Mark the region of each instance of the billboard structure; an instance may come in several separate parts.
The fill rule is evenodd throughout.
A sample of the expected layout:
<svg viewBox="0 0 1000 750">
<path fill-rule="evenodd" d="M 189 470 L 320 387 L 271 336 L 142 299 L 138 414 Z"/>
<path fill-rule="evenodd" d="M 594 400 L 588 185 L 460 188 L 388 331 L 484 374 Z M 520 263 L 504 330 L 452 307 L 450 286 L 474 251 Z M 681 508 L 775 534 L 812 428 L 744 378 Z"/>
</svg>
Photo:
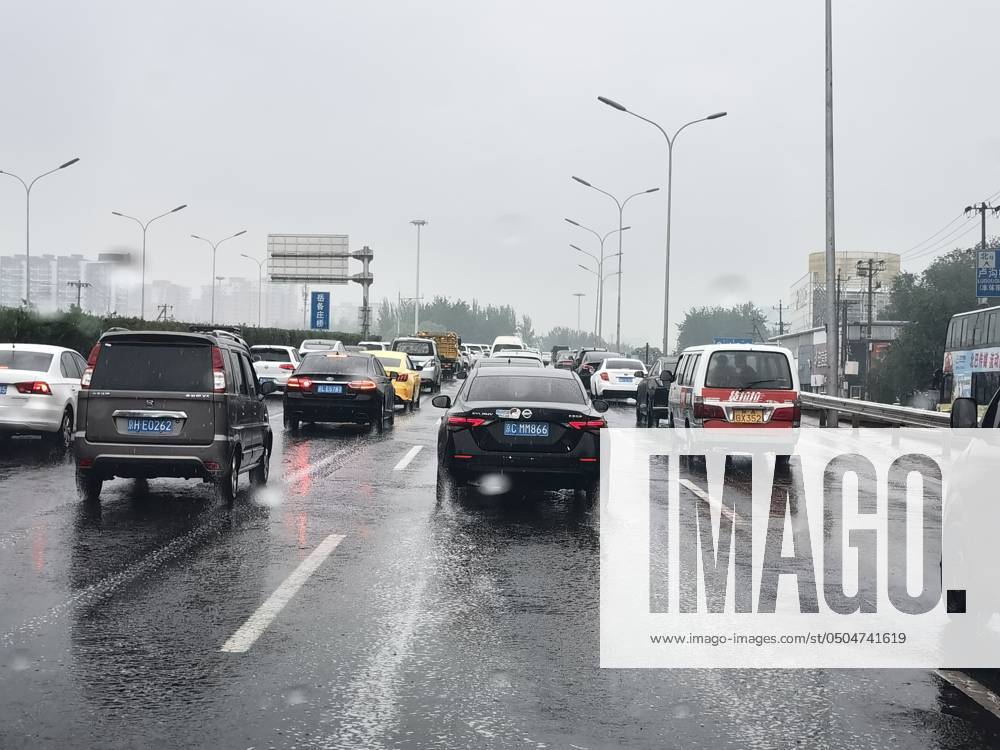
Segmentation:
<svg viewBox="0 0 1000 750">
<path fill-rule="evenodd" d="M 368 246 L 354 252 L 349 251 L 349 237 L 345 234 L 269 234 L 267 240 L 267 264 L 269 281 L 280 283 L 301 283 L 303 287 L 303 328 L 306 324 L 310 284 L 342 285 L 352 281 L 361 285 L 363 290 L 363 303 L 359 311 L 363 337 L 369 334 L 371 315 L 369 293 L 373 278 L 370 268 L 373 252 Z M 348 261 L 353 258 L 363 263 L 362 273 L 353 274 L 349 272 Z"/>
</svg>

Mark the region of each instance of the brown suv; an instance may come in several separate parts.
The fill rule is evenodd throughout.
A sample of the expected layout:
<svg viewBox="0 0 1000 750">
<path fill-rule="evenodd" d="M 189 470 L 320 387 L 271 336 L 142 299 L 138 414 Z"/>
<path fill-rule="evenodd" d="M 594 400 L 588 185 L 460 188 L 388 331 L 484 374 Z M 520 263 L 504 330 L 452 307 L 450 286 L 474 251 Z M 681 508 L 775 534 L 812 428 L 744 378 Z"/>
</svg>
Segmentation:
<svg viewBox="0 0 1000 750">
<path fill-rule="evenodd" d="M 274 383 L 259 384 L 251 363 L 249 348 L 239 336 L 223 330 L 200 332 L 136 332 L 119 330 L 105 333 L 90 353 L 81 384 L 74 440 L 77 485 L 86 500 L 97 500 L 104 480 L 115 477 L 138 478 L 174 477 L 197 478 L 214 484 L 223 500 L 232 501 L 238 492 L 240 474 L 248 473 L 253 484 L 267 482 L 272 438 L 264 396 L 275 389 Z"/>
</svg>

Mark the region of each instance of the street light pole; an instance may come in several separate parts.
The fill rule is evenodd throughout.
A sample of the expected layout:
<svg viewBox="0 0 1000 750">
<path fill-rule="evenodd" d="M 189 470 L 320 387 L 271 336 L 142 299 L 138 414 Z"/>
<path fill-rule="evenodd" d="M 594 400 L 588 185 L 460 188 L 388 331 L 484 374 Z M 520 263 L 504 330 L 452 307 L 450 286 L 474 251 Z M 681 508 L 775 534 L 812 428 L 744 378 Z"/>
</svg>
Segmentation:
<svg viewBox="0 0 1000 750">
<path fill-rule="evenodd" d="M 249 259 L 258 265 L 259 276 L 258 287 L 258 328 L 261 327 L 262 293 L 262 272 L 263 266 L 267 259 L 259 260 L 249 255 L 241 253 L 241 257 Z"/>
<path fill-rule="evenodd" d="M 242 230 L 232 235 L 224 238 L 214 243 L 210 240 L 201 236 L 192 234 L 191 237 L 208 243 L 212 248 L 213 253 L 212 258 L 212 277 L 211 310 L 211 318 L 210 323 L 215 324 L 215 293 L 217 277 L 216 276 L 216 253 L 218 245 L 226 241 L 245 234 L 247 230 Z"/>
<path fill-rule="evenodd" d="M 602 236 L 600 233 L 571 219 L 567 218 L 564 220 L 573 225 L 592 233 L 599 240 L 601 251 L 600 259 L 572 244 L 570 246 L 588 255 L 597 260 L 601 273 L 603 273 L 603 263 L 606 258 L 615 256 L 604 256 L 604 247 L 606 239 L 613 234 L 617 233 L 621 233 L 632 228 L 629 226 L 623 227 L 609 232 Z M 597 302 L 598 308 L 598 336 L 602 338 L 603 330 L 603 286 L 599 291 L 599 298 Z"/>
<path fill-rule="evenodd" d="M 419 316 L 420 294 L 419 284 L 420 278 L 420 254 L 421 228 L 428 223 L 425 219 L 416 219 L 409 222 L 417 227 L 417 245 L 416 268 L 416 277 L 414 301 L 414 336 L 419 330 Z"/>
<path fill-rule="evenodd" d="M 624 208 L 628 201 L 637 196 L 657 192 L 659 188 L 653 188 L 631 194 L 620 202 L 616 196 L 576 176 L 572 176 L 572 179 L 579 183 L 611 198 L 618 207 L 619 215 L 619 231 L 618 240 L 619 244 L 618 253 L 619 260 L 618 269 L 616 311 L 616 350 L 621 351 L 621 320 L 622 252 L 623 217 Z"/>
<path fill-rule="evenodd" d="M 578 264 L 578 267 L 583 269 L 595 275 L 597 282 L 597 294 L 599 299 L 603 294 L 603 287 L 606 280 L 620 273 L 619 271 L 614 271 L 606 275 L 602 275 L 602 271 L 598 270 L 596 271 L 588 266 L 583 264 Z M 599 330 L 600 325 L 599 320 L 600 315 L 597 304 L 595 302 L 595 346 L 600 346 L 601 342 L 601 338 Z M 599 263 L 598 268 L 602 266 Z"/>
<path fill-rule="evenodd" d="M 46 176 L 70 166 L 78 162 L 80 158 L 75 158 L 36 177 L 29 182 L 12 173 L 0 170 L 0 174 L 9 176 L 19 181 L 25 189 L 26 193 L 26 240 L 25 294 L 25 304 L 29 311 L 31 307 L 30 292 L 30 278 L 31 274 L 30 263 L 30 199 L 31 189 L 37 181 Z"/>
<path fill-rule="evenodd" d="M 143 320 L 145 310 L 144 303 L 145 281 L 146 255 L 146 243 L 148 226 L 155 221 L 159 219 L 186 208 L 188 204 L 183 204 L 179 206 L 155 217 L 144 223 L 138 218 L 116 211 L 111 212 L 113 215 L 132 220 L 139 224 L 142 230 L 141 280 L 140 293 L 140 319 Z"/>
<path fill-rule="evenodd" d="M 581 297 L 586 296 L 585 293 L 572 293 L 577 299 L 577 316 L 576 331 L 578 336 L 581 329 Z"/>
<path fill-rule="evenodd" d="M 673 150 L 676 139 L 683 130 L 691 125 L 726 116 L 727 112 L 718 112 L 686 123 L 676 130 L 672 137 L 657 123 L 647 118 L 629 110 L 623 105 L 605 97 L 599 96 L 599 101 L 617 110 L 627 113 L 656 127 L 666 139 L 668 150 L 667 181 L 667 210 L 665 256 L 664 300 L 663 327 L 663 352 L 665 356 L 668 352 L 669 330 L 670 244 L 671 232 L 672 190 L 672 170 Z"/>
</svg>

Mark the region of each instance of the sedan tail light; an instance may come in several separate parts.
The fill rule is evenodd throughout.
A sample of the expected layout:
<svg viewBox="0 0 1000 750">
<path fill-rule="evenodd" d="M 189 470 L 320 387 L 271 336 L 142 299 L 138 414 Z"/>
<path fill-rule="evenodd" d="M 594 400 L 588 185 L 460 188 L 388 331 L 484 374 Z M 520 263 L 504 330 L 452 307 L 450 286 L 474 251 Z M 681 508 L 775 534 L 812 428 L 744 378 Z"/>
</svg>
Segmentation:
<svg viewBox="0 0 1000 750">
<path fill-rule="evenodd" d="M 605 381 L 609 381 L 609 376 L 607 372 L 601 372 L 600 375 L 601 380 Z"/>
<path fill-rule="evenodd" d="M 603 418 L 599 418 L 597 419 L 579 421 L 572 421 L 568 422 L 569 427 L 573 429 L 584 430 L 595 430 L 602 429 L 607 427 L 607 421 Z"/>
<path fill-rule="evenodd" d="M 397 382 L 407 382 L 408 380 L 408 373 L 399 373 L 396 378 Z"/>
<path fill-rule="evenodd" d="M 312 389 L 313 383 L 311 379 L 307 377 L 293 376 L 288 379 L 286 385 L 286 389 L 289 390 L 308 391 Z"/>
<path fill-rule="evenodd" d="M 480 418 L 456 416 L 450 416 L 447 421 L 447 425 L 449 429 L 461 429 L 479 427 L 486 423 L 486 419 Z"/>
<path fill-rule="evenodd" d="M 281 363 L 283 364 L 279 364 L 279 369 L 283 370 L 294 371 L 295 367 L 295 365 L 288 363 Z"/>
<path fill-rule="evenodd" d="M 100 344 L 95 344 L 90 351 L 87 362 L 87 366 L 85 369 L 81 379 L 81 388 L 89 388 L 91 381 L 94 368 L 96 365 L 98 356 L 100 349 Z"/>
<path fill-rule="evenodd" d="M 352 390 L 359 391 L 371 391 L 376 389 L 377 385 L 374 381 L 368 380 L 359 380 L 357 381 L 352 381 L 348 383 L 348 387 Z"/>
<path fill-rule="evenodd" d="M 222 353 L 220 348 L 212 346 L 212 353 L 213 381 L 213 390 L 217 393 L 224 393 L 226 389 L 226 383 L 225 372 Z"/>
<path fill-rule="evenodd" d="M 15 387 L 18 392 L 22 394 L 45 395 L 53 395 L 49 384 L 43 381 L 31 381 L 16 383 Z"/>
</svg>

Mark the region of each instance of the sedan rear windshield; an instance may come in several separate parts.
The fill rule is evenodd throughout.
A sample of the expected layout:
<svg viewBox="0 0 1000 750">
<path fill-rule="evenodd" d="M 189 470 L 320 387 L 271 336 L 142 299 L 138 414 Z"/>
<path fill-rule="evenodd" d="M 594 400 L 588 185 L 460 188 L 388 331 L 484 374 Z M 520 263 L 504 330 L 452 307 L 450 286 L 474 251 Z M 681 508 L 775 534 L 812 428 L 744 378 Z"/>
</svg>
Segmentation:
<svg viewBox="0 0 1000 750">
<path fill-rule="evenodd" d="M 480 360 L 476 366 L 485 366 L 490 367 L 492 366 L 540 368 L 544 366 L 541 361 L 536 359 L 524 357 L 518 358 L 512 357 L 508 358 L 490 359 Z"/>
<path fill-rule="evenodd" d="M 792 389 L 792 380 L 787 356 L 780 352 L 728 351 L 717 351 L 712 354 L 707 368 L 705 387 L 711 387 L 744 389 L 753 388 L 787 390 Z"/>
<path fill-rule="evenodd" d="M 304 350 L 327 350 L 336 348 L 341 342 L 333 340 L 312 340 L 310 341 L 304 341 L 300 347 Z"/>
<path fill-rule="evenodd" d="M 0 369 L 9 369 L 40 372 L 46 372 L 51 364 L 53 355 L 49 353 L 35 352 L 20 350 L 2 350 L 0 354 Z"/>
<path fill-rule="evenodd" d="M 433 344 L 430 342 L 414 341 L 400 341 L 395 343 L 394 350 L 417 356 L 433 356 Z"/>
<path fill-rule="evenodd" d="M 617 369 L 637 371 L 638 370 L 644 370 L 645 368 L 644 364 L 639 360 L 623 359 L 609 359 L 604 362 L 604 369 Z"/>
<path fill-rule="evenodd" d="M 253 361 L 274 362 L 284 363 L 293 362 L 292 357 L 289 351 L 284 349 L 259 349 L 255 348 L 251 350 Z"/>
<path fill-rule="evenodd" d="M 101 347 L 98 360 L 92 376 L 91 389 L 169 392 L 213 392 L 213 380 L 211 347 L 194 345 L 149 343 L 106 343 Z"/>
<path fill-rule="evenodd" d="M 471 382 L 466 401 L 506 401 L 568 403 L 581 404 L 585 403 L 581 386 L 573 379 L 567 379 L 544 376 L 515 375 L 499 377 L 495 376 L 477 377 Z"/>
<path fill-rule="evenodd" d="M 298 369 L 298 373 L 311 374 L 327 374 L 360 375 L 371 374 L 372 363 L 370 356 L 332 356 L 325 354 L 310 354 L 305 356 Z"/>
<path fill-rule="evenodd" d="M 376 352 L 374 356 L 381 361 L 384 367 L 389 367 L 400 368 L 405 367 L 405 363 L 402 361 L 402 357 L 394 355 L 386 355 Z"/>
</svg>

